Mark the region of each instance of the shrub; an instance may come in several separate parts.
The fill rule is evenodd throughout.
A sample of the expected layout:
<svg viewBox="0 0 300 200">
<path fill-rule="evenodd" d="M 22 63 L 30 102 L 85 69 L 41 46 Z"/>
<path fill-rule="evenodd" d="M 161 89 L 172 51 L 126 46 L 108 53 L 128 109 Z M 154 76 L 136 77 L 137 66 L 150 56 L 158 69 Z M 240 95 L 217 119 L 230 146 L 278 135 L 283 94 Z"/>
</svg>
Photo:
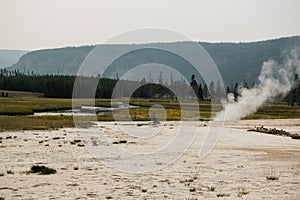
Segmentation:
<svg viewBox="0 0 300 200">
<path fill-rule="evenodd" d="M 34 165 L 30 168 L 32 169 L 28 172 L 31 173 L 39 173 L 37 174 L 42 175 L 55 174 L 57 171 L 55 169 L 49 168 L 45 166 Z"/>
</svg>

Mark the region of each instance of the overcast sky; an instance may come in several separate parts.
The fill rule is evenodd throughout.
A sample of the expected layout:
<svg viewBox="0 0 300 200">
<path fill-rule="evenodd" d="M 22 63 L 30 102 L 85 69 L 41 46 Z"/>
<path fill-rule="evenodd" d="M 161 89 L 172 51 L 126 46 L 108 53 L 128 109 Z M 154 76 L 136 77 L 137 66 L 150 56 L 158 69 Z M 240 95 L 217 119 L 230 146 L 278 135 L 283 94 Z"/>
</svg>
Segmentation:
<svg viewBox="0 0 300 200">
<path fill-rule="evenodd" d="M 125 31 L 147 27 L 154 27 L 172 30 L 179 32 L 194 40 L 215 42 L 222 41 L 254 41 L 296 35 L 300 35 L 300 0 L 294 0 L 174 0 L 55 0 L 0 0 L 0 49 L 22 49 L 29 50 L 69 46 L 76 46 L 90 44 L 98 44 Z"/>
</svg>

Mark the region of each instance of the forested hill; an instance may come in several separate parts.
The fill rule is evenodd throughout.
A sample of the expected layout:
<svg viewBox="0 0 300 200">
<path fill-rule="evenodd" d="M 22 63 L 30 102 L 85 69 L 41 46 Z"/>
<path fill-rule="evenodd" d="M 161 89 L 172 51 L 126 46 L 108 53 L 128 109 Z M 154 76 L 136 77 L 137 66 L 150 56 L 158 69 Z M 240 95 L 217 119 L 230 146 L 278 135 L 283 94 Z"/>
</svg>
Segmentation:
<svg viewBox="0 0 300 200">
<path fill-rule="evenodd" d="M 223 77 L 225 85 L 229 85 L 246 80 L 249 82 L 255 81 L 260 71 L 262 63 L 270 59 L 274 59 L 280 62 L 282 52 L 287 51 L 296 46 L 300 46 L 300 36 L 295 36 L 293 37 L 283 38 L 257 42 L 241 43 L 212 43 L 200 42 L 200 43 L 213 59 L 218 67 Z M 87 55 L 95 46 L 83 46 L 81 47 L 68 47 L 56 49 L 49 49 L 30 52 L 21 57 L 18 63 L 7 69 L 12 70 L 18 69 L 21 72 L 39 74 L 55 74 L 72 75 L 76 73 L 82 62 Z M 128 60 L 124 60 L 124 63 L 119 63 L 120 67 L 137 64 L 135 63 L 138 61 L 128 58 Z M 106 45 L 107 51 L 112 51 L 116 48 L 125 48 L 131 45 Z M 157 46 L 172 45 L 180 45 L 185 43 L 162 43 Z M 94 74 L 94 71 L 89 73 Z"/>
<path fill-rule="evenodd" d="M 262 64 L 265 61 L 272 59 L 276 60 L 278 62 L 282 62 L 283 56 L 289 52 L 292 49 L 296 47 L 300 47 L 300 36 L 294 36 L 296 37 L 283 38 L 271 40 L 257 42 L 243 43 L 201 43 L 202 45 L 210 55 L 218 66 L 223 78 L 226 85 L 233 85 L 236 81 L 241 83 L 245 79 L 249 84 L 253 81 L 257 81 L 257 78 L 260 73 Z"/>
<path fill-rule="evenodd" d="M 25 73 L 25 74 L 34 72 L 34 74 L 43 75 L 74 75 L 77 71 L 82 62 L 87 55 L 95 46 L 84 46 L 80 47 L 69 47 L 54 49 L 50 49 L 40 50 L 29 52 L 21 57 L 18 63 L 7 69 L 12 70 L 18 69 L 21 73 Z"/>
</svg>

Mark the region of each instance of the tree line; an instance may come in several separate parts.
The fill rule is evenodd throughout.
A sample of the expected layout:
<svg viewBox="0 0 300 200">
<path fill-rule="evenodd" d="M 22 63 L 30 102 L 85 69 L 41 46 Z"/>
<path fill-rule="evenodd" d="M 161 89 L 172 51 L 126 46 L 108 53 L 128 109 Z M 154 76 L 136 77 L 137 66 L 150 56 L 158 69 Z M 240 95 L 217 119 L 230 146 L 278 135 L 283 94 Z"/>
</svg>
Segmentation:
<svg viewBox="0 0 300 200">
<path fill-rule="evenodd" d="M 86 76 L 64 75 L 45 75 L 25 74 L 20 73 L 18 70 L 8 71 L 5 69 L 0 69 L 0 90 L 10 90 L 43 93 L 45 97 L 54 98 L 73 98 L 73 88 L 75 81 L 81 92 L 77 94 L 79 98 L 88 98 L 92 97 L 97 98 L 111 98 L 116 85 L 118 82 L 119 88 L 118 86 L 117 96 L 131 96 L 145 98 L 161 98 L 167 96 L 173 96 L 173 93 L 168 88 L 155 83 L 146 83 L 144 79 L 139 81 L 123 80 Z M 91 83 L 97 83 L 94 89 L 91 87 Z M 8 93 L 3 93 L 1 97 L 8 97 Z"/>
<path fill-rule="evenodd" d="M 240 95 L 239 92 L 241 87 L 248 88 L 254 87 L 254 83 L 248 84 L 245 80 L 242 84 L 237 83 L 233 86 L 227 86 L 226 89 L 222 87 L 219 81 L 215 82 L 211 81 L 208 86 L 205 82 L 199 84 L 196 83 L 195 87 L 183 79 L 164 83 L 162 77 L 162 73 L 158 78 L 158 83 L 154 83 L 153 81 L 146 81 L 145 79 L 133 81 L 131 80 L 123 80 L 94 77 L 77 77 L 74 75 L 47 75 L 23 74 L 18 71 L 19 70 L 9 71 L 5 69 L 0 69 L 0 90 L 12 90 L 34 92 L 43 93 L 45 97 L 56 98 L 73 98 L 73 88 L 75 80 L 79 81 L 80 90 L 82 91 L 82 95 L 77 98 L 95 97 L 93 98 L 111 98 L 114 91 L 118 97 L 125 97 L 154 98 L 161 98 L 175 99 L 179 97 L 184 98 L 190 98 L 193 89 L 199 101 L 211 100 L 211 97 L 218 99 L 224 98 L 221 94 L 233 93 L 236 101 L 237 101 Z M 293 86 L 291 90 L 283 100 L 292 106 L 296 105 L 300 106 L 300 84 L 299 75 L 296 73 Z M 95 91 L 93 91 L 90 82 L 97 83 Z M 8 97 L 7 93 L 0 94 L 1 97 Z"/>
<path fill-rule="evenodd" d="M 226 96 L 230 93 L 234 95 L 234 100 L 237 101 L 239 100 L 241 88 L 251 89 L 251 88 L 255 87 L 255 85 L 253 81 L 250 86 L 246 80 L 245 82 L 245 80 L 241 83 L 236 82 L 234 86 L 227 86 L 226 89 L 221 87 L 220 83 L 218 80 L 216 85 L 214 81 L 211 81 L 208 87 L 207 87 L 206 83 L 193 85 L 193 76 L 190 84 L 193 89 L 199 100 L 210 100 L 212 97 L 218 100 L 219 100 L 225 97 L 221 94 L 226 94 Z M 287 104 L 293 106 L 297 105 L 300 106 L 300 82 L 299 75 L 295 74 L 291 89 L 287 94 L 286 96 L 279 96 L 275 98 L 275 101 L 280 101 L 289 103 Z"/>
<path fill-rule="evenodd" d="M 291 91 L 289 92 L 286 98 L 287 101 L 289 105 L 293 106 L 296 105 L 300 106 L 300 82 L 299 75 L 297 74 L 295 74 L 293 83 Z"/>
</svg>

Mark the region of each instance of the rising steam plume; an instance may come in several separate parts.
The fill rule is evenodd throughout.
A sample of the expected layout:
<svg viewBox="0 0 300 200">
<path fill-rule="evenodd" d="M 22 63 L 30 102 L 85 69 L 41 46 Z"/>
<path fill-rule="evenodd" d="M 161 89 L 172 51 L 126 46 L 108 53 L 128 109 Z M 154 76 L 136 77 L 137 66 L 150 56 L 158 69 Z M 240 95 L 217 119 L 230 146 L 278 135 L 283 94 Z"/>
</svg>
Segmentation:
<svg viewBox="0 0 300 200">
<path fill-rule="evenodd" d="M 291 89 L 293 85 L 295 73 L 300 73 L 300 47 L 297 47 L 289 52 L 289 54 L 284 56 L 284 59 L 282 65 L 273 60 L 270 60 L 263 63 L 262 69 L 260 74 L 258 78 L 259 83 L 250 89 L 242 88 L 240 90 L 240 96 L 237 102 L 234 101 L 233 93 L 228 95 L 226 103 L 224 103 L 224 109 L 218 113 L 214 120 L 218 121 L 221 120 L 229 121 L 232 120 L 238 120 L 251 114 L 257 111 L 259 107 L 261 107 L 264 102 L 271 100 L 275 97 L 279 95 L 284 95 L 288 93 Z"/>
</svg>

